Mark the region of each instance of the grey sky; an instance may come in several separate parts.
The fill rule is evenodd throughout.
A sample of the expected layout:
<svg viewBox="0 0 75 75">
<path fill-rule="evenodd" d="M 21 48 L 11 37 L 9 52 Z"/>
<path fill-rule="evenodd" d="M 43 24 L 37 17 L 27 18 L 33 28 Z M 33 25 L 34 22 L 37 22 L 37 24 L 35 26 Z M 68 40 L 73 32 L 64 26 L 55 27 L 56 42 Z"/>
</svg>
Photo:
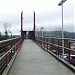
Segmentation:
<svg viewBox="0 0 75 75">
<path fill-rule="evenodd" d="M 1 30 L 3 34 L 4 32 L 3 27 L 2 25 L 6 22 L 11 23 L 12 27 L 11 25 L 11 30 L 13 34 L 20 34 L 20 14 L 23 9 L 24 15 L 24 30 L 33 30 L 33 10 L 35 10 L 36 16 L 36 30 L 40 30 L 40 29 L 42 26 L 45 27 L 45 30 L 55 30 L 57 28 L 61 28 L 61 5 L 59 8 L 58 3 L 62 0 L 0 0 L 0 29 L 1 27 L 0 32 Z M 64 4 L 64 30 L 74 32 L 74 0 L 67 0 Z"/>
</svg>

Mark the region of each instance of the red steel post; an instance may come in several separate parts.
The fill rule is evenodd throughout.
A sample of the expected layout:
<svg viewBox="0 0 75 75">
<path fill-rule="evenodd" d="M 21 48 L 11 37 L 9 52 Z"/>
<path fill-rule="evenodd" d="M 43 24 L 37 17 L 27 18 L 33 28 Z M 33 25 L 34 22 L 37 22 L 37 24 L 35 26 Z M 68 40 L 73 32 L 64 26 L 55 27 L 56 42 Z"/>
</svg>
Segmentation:
<svg viewBox="0 0 75 75">
<path fill-rule="evenodd" d="M 23 10 L 21 13 L 21 36 L 23 36 Z"/>
<path fill-rule="evenodd" d="M 71 44 L 69 40 L 69 45 L 68 56 L 68 61 L 70 64 L 70 46 Z"/>
<path fill-rule="evenodd" d="M 47 39 L 47 51 L 48 49 L 48 37 Z"/>
<path fill-rule="evenodd" d="M 8 47 L 8 42 L 4 43 L 6 44 L 6 46 L 5 50 L 6 48 L 5 52 L 9 51 L 8 50 L 7 45 Z M 6 57 L 6 66 L 8 63 L 8 55 L 4 56 Z"/>
<path fill-rule="evenodd" d="M 58 58 L 59 56 L 59 38 L 58 40 Z"/>
<path fill-rule="evenodd" d="M 35 38 L 35 11 L 33 12 L 34 14 L 34 40 Z"/>
<path fill-rule="evenodd" d="M 44 49 L 45 47 L 45 37 L 44 39 Z"/>
</svg>

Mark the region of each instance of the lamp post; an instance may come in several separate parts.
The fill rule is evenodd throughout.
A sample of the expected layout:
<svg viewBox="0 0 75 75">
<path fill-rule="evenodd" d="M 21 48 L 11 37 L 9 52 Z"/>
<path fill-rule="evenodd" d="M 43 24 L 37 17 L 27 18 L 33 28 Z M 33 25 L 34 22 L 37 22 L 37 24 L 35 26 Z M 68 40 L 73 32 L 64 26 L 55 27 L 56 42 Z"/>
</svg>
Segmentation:
<svg viewBox="0 0 75 75">
<path fill-rule="evenodd" d="M 42 33 L 42 48 L 43 46 L 43 28 L 45 27 L 41 27 Z"/>
<path fill-rule="evenodd" d="M 41 27 L 42 33 L 42 39 L 43 37 L 43 28 L 45 27 Z"/>
<path fill-rule="evenodd" d="M 62 10 L 62 56 L 64 56 L 64 36 L 63 25 L 63 4 L 66 0 L 62 0 L 58 5 L 58 6 L 62 6 L 61 8 Z"/>
</svg>

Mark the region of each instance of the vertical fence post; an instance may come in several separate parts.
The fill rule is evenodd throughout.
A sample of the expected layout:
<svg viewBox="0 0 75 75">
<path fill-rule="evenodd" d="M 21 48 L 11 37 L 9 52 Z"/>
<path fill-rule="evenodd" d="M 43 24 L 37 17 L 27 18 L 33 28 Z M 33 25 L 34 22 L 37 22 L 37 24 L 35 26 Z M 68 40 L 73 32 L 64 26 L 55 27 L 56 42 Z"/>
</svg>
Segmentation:
<svg viewBox="0 0 75 75">
<path fill-rule="evenodd" d="M 51 47 L 50 42 L 50 37 L 49 40 L 49 51 L 50 49 L 50 45 Z"/>
<path fill-rule="evenodd" d="M 47 51 L 48 49 L 48 37 L 47 39 Z"/>
<path fill-rule="evenodd" d="M 12 49 L 13 42 L 12 40 L 11 43 L 11 45 L 10 45 Z M 10 55 L 12 59 L 12 50 L 11 51 L 11 55 Z"/>
<path fill-rule="evenodd" d="M 8 63 L 8 55 L 6 55 L 6 67 Z M 8 43 L 6 43 L 6 47 L 5 50 L 6 48 L 5 52 L 9 51 L 8 50 L 8 46 L 7 48 Z"/>
<path fill-rule="evenodd" d="M 42 38 L 42 48 L 43 46 L 43 36 Z"/>
<path fill-rule="evenodd" d="M 53 49 L 53 44 L 52 46 L 53 42 L 53 38 L 51 38 L 51 44 L 52 42 L 51 47 L 51 52 Z"/>
<path fill-rule="evenodd" d="M 45 37 L 44 39 L 44 49 L 45 47 Z"/>
<path fill-rule="evenodd" d="M 38 44 L 40 44 L 40 38 L 38 36 Z"/>
<path fill-rule="evenodd" d="M 38 36 L 38 44 L 40 44 L 40 38 Z"/>
<path fill-rule="evenodd" d="M 41 47 L 42 45 L 42 36 L 41 38 Z"/>
<path fill-rule="evenodd" d="M 71 44 L 69 40 L 69 44 L 68 55 L 68 63 L 70 63 L 70 46 Z"/>
<path fill-rule="evenodd" d="M 58 40 L 58 54 L 57 52 L 59 58 L 59 38 Z"/>
</svg>

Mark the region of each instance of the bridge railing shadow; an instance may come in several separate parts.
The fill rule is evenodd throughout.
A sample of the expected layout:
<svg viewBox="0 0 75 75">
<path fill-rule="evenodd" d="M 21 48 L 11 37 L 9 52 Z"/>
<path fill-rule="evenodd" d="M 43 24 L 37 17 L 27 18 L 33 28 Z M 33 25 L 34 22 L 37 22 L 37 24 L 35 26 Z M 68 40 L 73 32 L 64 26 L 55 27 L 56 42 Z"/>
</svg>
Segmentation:
<svg viewBox="0 0 75 75">
<path fill-rule="evenodd" d="M 5 69 L 8 65 L 10 61 L 16 52 L 18 52 L 19 49 L 22 43 L 23 39 L 22 37 L 17 37 L 19 38 L 15 38 L 6 40 L 0 41 L 0 75 L 2 75 L 2 73 L 3 73 Z"/>
<path fill-rule="evenodd" d="M 75 46 L 73 47 L 73 44 L 75 44 L 75 39 L 71 39 L 71 38 L 63 38 L 63 39 L 62 38 L 56 38 L 56 37 L 44 37 L 43 39 L 42 37 L 37 37 L 37 38 L 35 38 L 35 40 L 41 47 L 44 48 L 46 51 L 51 52 L 56 55 L 58 57 L 67 62 L 67 63 L 73 65 L 75 67 Z M 64 40 L 64 47 L 62 46 L 62 40 Z M 62 51 L 62 47 L 64 48 L 64 55 Z M 73 48 L 72 48 L 73 47 Z M 73 58 L 73 59 L 72 59 Z"/>
</svg>

